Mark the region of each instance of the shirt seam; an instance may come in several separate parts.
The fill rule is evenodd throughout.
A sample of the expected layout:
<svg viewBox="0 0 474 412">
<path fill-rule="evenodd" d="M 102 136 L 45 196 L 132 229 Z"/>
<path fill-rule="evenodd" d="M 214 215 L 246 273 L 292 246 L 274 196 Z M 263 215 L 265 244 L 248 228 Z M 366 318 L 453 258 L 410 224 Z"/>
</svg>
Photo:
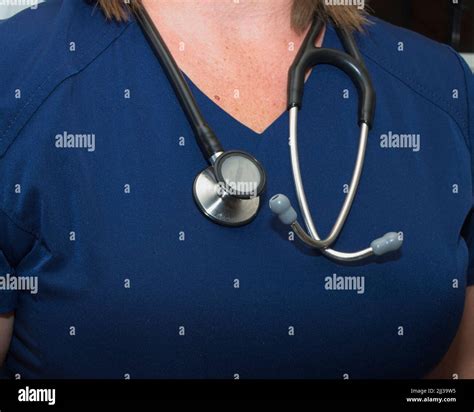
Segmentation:
<svg viewBox="0 0 474 412">
<path fill-rule="evenodd" d="M 469 85 L 467 77 L 466 72 L 463 67 L 464 62 L 459 54 L 454 52 L 449 46 L 448 48 L 451 52 L 456 58 L 463 72 L 463 76 L 465 85 L 465 89 L 467 93 L 466 103 L 467 107 L 467 137 L 466 142 L 470 150 L 472 149 L 472 145 L 471 138 L 473 132 L 471 127 L 472 125 L 472 120 L 471 118 L 472 114 L 471 107 L 473 102 L 469 99 Z"/>
<path fill-rule="evenodd" d="M 24 123 L 12 138 L 8 147 L 1 151 L 4 153 L 0 155 L 0 162 L 3 156 L 7 154 L 9 148 L 14 141 L 21 133 L 24 128 L 31 120 L 37 110 L 47 102 L 53 91 L 67 80 L 81 73 L 94 61 L 112 45 L 127 29 L 130 25 L 129 21 L 121 32 L 103 49 L 94 56 L 82 67 L 63 77 L 51 90 L 51 91 L 32 113 L 28 120 Z M 28 100 L 21 108 L 17 110 L 14 116 L 0 137 L 0 141 L 2 141 L 24 111 L 34 100 L 37 95 L 45 86 L 51 78 L 61 70 L 70 65 L 69 61 L 65 62 L 51 74 L 47 76 L 45 80 L 33 91 Z M 48 250 L 50 250 L 47 244 L 38 231 L 37 231 L 29 225 L 25 223 L 22 219 L 16 218 L 16 213 L 10 208 L 6 207 L 5 199 L 1 199 L 4 206 L 0 205 L 0 212 L 4 214 L 8 219 L 20 229 L 34 237 L 37 241 L 41 241 L 45 245 Z M 96 36 L 91 36 L 87 39 L 92 45 L 81 52 L 77 59 L 81 58 L 91 51 L 96 44 L 92 41 Z M 107 25 L 100 35 L 101 38 L 109 28 Z"/>
<path fill-rule="evenodd" d="M 67 61 L 58 67 L 43 80 L 32 93 L 26 103 L 20 108 L 16 112 L 13 118 L 9 123 L 2 134 L 0 140 L 4 139 L 6 135 L 16 122 L 19 117 L 22 113 L 31 103 L 37 95 L 44 87 L 50 79 L 63 69 L 63 68 L 68 66 L 71 63 Z M 80 52 L 78 58 L 83 58 L 81 57 L 85 55 L 93 48 L 93 44 L 90 47 Z M 106 27 L 101 33 L 101 37 L 104 35 L 108 28 Z M 18 133 L 15 137 L 19 134 Z"/>
<path fill-rule="evenodd" d="M 24 223 L 21 219 L 17 219 L 14 212 L 4 207 L 0 207 L 0 213 L 4 214 L 15 226 L 24 232 L 34 237 L 38 242 L 41 238 L 38 232 L 37 232 L 31 227 Z"/>
<path fill-rule="evenodd" d="M 375 58 L 371 56 L 366 52 L 362 52 L 366 57 L 384 71 L 402 83 L 415 93 L 449 116 L 453 120 L 463 136 L 463 139 L 468 149 L 470 149 L 470 145 L 468 143 L 468 135 L 467 137 L 465 127 L 461 125 L 452 112 L 453 112 L 462 118 L 464 117 L 462 113 L 450 103 L 446 103 L 448 110 L 438 102 L 443 99 L 438 95 L 431 92 L 409 75 L 407 74 L 404 75 L 396 70 L 389 64 L 387 64 L 386 60 L 378 54 L 374 54 Z M 412 82 L 416 84 L 420 90 L 416 88 L 406 80 L 402 78 L 402 75 Z M 385 65 L 381 65 L 379 61 L 383 61 Z M 447 45 L 446 47 L 452 54 L 451 50 Z M 390 69 L 390 70 L 385 67 L 386 64 Z M 451 113 L 448 109 L 452 109 Z"/>
<path fill-rule="evenodd" d="M 91 60 L 82 67 L 78 69 L 73 68 L 70 61 L 65 62 L 43 80 L 32 93 L 29 97 L 27 102 L 20 108 L 16 111 L 13 118 L 6 127 L 0 137 L 0 141 L 3 140 L 10 130 L 13 127 L 20 116 L 28 106 L 32 103 L 39 93 L 45 86 L 51 78 L 68 66 L 74 71 L 62 79 L 61 79 L 52 90 L 53 90 L 65 80 L 82 72 L 86 68 L 99 56 L 113 44 L 124 32 L 129 27 L 130 23 L 129 21 L 121 32 L 102 50 L 97 53 L 97 55 L 92 57 Z M 92 40 L 93 40 L 95 36 L 90 36 L 87 41 L 91 46 L 81 51 L 77 58 L 80 59 L 88 53 L 94 48 L 95 44 Z M 110 27 L 106 26 L 101 33 L 99 37 L 103 37 Z M 31 119 L 28 119 L 12 140 L 13 141 L 20 133 L 23 128 L 28 122 Z M 43 105 L 47 99 L 47 98 L 37 107 L 37 109 Z"/>
</svg>

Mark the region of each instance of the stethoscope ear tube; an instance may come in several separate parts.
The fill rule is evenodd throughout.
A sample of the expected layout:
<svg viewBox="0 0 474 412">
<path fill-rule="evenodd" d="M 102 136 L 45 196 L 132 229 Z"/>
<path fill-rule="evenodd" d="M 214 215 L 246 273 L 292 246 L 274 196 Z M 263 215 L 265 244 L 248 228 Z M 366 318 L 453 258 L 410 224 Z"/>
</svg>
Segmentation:
<svg viewBox="0 0 474 412">
<path fill-rule="evenodd" d="M 376 101 L 376 94 L 369 74 L 363 63 L 353 38 L 351 34 L 344 30 L 338 30 L 342 42 L 348 53 L 345 53 L 335 49 L 317 48 L 314 46 L 317 36 L 317 30 L 322 31 L 322 22 L 319 21 L 314 23 L 303 44 L 289 71 L 288 86 L 288 110 L 294 107 L 301 109 L 303 100 L 305 77 L 308 71 L 315 66 L 321 64 L 325 64 L 334 66 L 345 72 L 351 79 L 356 86 L 359 94 L 359 125 L 366 124 L 371 128 L 374 120 Z"/>
<path fill-rule="evenodd" d="M 199 173 L 194 182 L 193 189 L 193 196 L 196 203 L 201 212 L 212 221 L 222 225 L 236 227 L 250 223 L 256 216 L 261 205 L 260 196 L 265 189 L 266 177 L 263 166 L 252 156 L 242 151 L 225 151 L 219 140 L 203 116 L 183 75 L 155 25 L 144 7 L 139 7 L 133 10 L 139 24 L 173 87 L 180 104 L 189 121 L 199 146 L 210 166 Z M 248 182 L 243 176 L 249 177 Z M 244 174 L 241 169 L 246 169 Z"/>
<path fill-rule="evenodd" d="M 171 83 L 182 108 L 188 119 L 198 142 L 200 148 L 207 160 L 212 159 L 215 155 L 224 151 L 224 150 L 219 140 L 211 128 L 205 120 L 183 75 L 172 56 L 160 34 L 146 10 L 142 7 L 138 7 L 134 12 L 139 24 L 165 71 Z"/>
<path fill-rule="evenodd" d="M 341 262 L 352 262 L 362 260 L 374 255 L 379 256 L 399 250 L 402 245 L 403 240 L 397 232 L 391 232 L 373 241 L 367 248 L 354 252 L 343 252 L 332 249 L 331 245 L 336 241 L 343 227 L 351 209 L 359 184 L 363 168 L 369 132 L 374 120 L 376 100 L 375 91 L 370 77 L 353 37 L 348 31 L 341 29 L 336 29 L 346 53 L 335 49 L 317 48 L 314 45 L 324 26 L 321 20 L 316 17 L 289 71 L 288 88 L 288 104 L 290 127 L 290 146 L 291 162 L 296 194 L 300 208 L 308 233 L 303 228 L 298 222 L 296 213 L 287 197 L 280 194 L 271 198 L 270 207 L 283 224 L 290 225 L 295 234 L 309 247 L 319 250 L 322 254 Z M 305 77 L 309 69 L 319 64 L 325 64 L 334 66 L 345 72 L 351 79 L 356 86 L 359 94 L 359 121 L 360 131 L 359 146 L 348 193 L 345 198 L 341 209 L 329 235 L 324 240 L 319 236 L 310 211 L 305 192 L 299 164 L 297 122 L 298 114 L 302 105 Z"/>
</svg>

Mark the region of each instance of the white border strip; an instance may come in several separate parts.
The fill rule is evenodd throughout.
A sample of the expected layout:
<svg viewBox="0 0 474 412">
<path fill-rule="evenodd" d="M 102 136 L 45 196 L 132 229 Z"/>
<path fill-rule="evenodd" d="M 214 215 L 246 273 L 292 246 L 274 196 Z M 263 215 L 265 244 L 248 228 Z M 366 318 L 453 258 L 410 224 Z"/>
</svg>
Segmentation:
<svg viewBox="0 0 474 412">
<path fill-rule="evenodd" d="M 33 9 L 37 9 L 40 3 L 44 2 L 44 0 L 0 0 L 0 20 L 7 19 L 11 17 L 25 9 L 29 7 Z"/>
<path fill-rule="evenodd" d="M 461 55 L 463 56 L 463 57 L 469 65 L 473 71 L 474 73 L 474 53 L 466 53 Z"/>
</svg>

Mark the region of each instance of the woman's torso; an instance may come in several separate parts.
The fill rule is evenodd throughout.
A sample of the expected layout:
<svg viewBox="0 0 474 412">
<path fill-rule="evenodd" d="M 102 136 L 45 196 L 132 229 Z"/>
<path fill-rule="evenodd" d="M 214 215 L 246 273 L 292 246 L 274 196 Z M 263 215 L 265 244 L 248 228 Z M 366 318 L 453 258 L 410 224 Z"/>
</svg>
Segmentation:
<svg viewBox="0 0 474 412">
<path fill-rule="evenodd" d="M 456 332 L 463 306 L 468 252 L 460 231 L 471 204 L 470 159 L 465 140 L 456 122 L 463 104 L 441 96 L 448 90 L 462 90 L 461 76 L 450 77 L 439 89 L 440 98 L 424 92 L 418 78 L 403 77 L 419 52 L 410 48 L 431 48 L 440 61 L 454 58 L 431 43 L 379 22 L 369 31 L 381 38 L 360 40 L 378 95 L 376 122 L 369 139 L 364 171 L 356 201 L 336 247 L 346 251 L 362 248 L 387 231 L 403 231 L 405 240 L 402 252 L 392 257 L 347 265 L 337 264 L 302 246 L 272 215 L 266 204 L 271 195 L 282 192 L 295 199 L 289 158 L 287 114 L 283 114 L 260 136 L 234 120 L 191 84 L 201 109 L 227 149 L 247 150 L 264 163 L 269 183 L 261 211 L 253 223 L 240 229 L 217 226 L 201 215 L 192 198 L 193 179 L 206 165 L 166 77 L 135 23 L 123 28 L 103 28 L 110 41 L 96 56 L 84 50 L 91 39 L 101 36 L 101 16 L 93 16 L 98 29 L 72 32 L 63 38 L 77 41 L 77 66 L 51 89 L 4 156 L 9 181 L 22 183 L 21 197 L 12 199 L 9 208 L 36 227 L 43 240 L 21 265 L 21 273 L 38 275 L 39 294 L 20 293 L 8 365 L 9 373 L 23 377 L 192 378 L 421 377 L 438 362 Z M 308 197 L 321 233 L 328 232 L 343 201 L 352 170 L 357 144 L 357 93 L 349 79 L 332 67 L 318 67 L 307 81 L 299 135 L 302 167 Z M 58 148 L 58 135 L 85 134 L 86 147 Z M 407 55 L 401 55 L 394 41 L 393 50 L 385 49 L 398 34 L 407 42 Z M 66 2 L 64 8 L 78 8 L 70 15 L 89 16 L 91 8 Z M 328 29 L 324 46 L 341 48 L 334 30 Z"/>
</svg>

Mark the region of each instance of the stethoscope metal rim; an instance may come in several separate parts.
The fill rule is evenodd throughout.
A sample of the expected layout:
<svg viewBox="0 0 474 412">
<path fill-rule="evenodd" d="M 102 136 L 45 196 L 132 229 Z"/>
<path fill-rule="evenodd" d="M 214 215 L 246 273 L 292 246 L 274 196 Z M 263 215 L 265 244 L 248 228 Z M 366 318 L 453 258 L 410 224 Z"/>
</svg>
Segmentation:
<svg viewBox="0 0 474 412">
<path fill-rule="evenodd" d="M 261 205 L 261 201 L 259 196 L 246 199 L 240 198 L 226 194 L 224 190 L 215 177 L 214 167 L 210 166 L 198 174 L 195 179 L 193 185 L 193 197 L 196 204 L 200 211 L 212 221 L 222 226 L 234 227 L 238 227 L 246 225 L 252 222 L 257 215 Z"/>
</svg>

